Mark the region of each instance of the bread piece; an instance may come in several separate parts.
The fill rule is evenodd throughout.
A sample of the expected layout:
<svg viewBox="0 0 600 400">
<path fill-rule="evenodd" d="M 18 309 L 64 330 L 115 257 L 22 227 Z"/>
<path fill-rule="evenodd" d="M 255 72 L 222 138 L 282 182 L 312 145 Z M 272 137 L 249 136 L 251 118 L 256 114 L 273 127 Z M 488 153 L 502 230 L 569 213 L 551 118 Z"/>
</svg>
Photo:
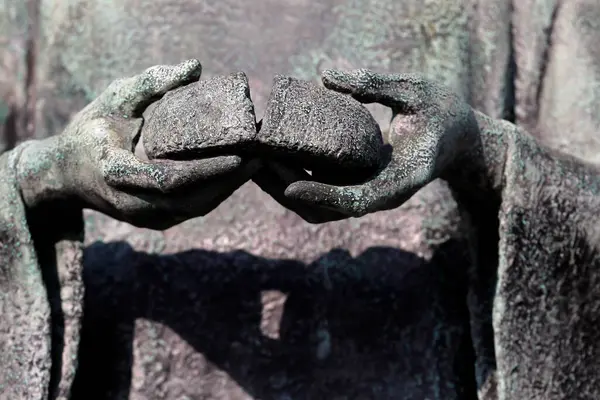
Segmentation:
<svg viewBox="0 0 600 400">
<path fill-rule="evenodd" d="M 279 75 L 275 79 L 263 121 L 257 136 L 262 151 L 300 164 L 305 168 L 314 171 L 313 175 L 328 176 L 334 180 L 336 175 L 344 180 L 350 180 L 371 174 L 379 167 L 383 145 L 383 139 L 379 126 L 368 110 L 360 103 L 349 96 L 329 90 L 314 83 Z"/>
<path fill-rule="evenodd" d="M 254 107 L 250 97 L 248 79 L 243 72 L 226 75 L 196 82 L 166 93 L 149 114 L 142 130 L 142 138 L 145 151 L 149 159 L 163 158 L 179 159 L 221 154 L 234 154 L 254 142 L 256 138 L 256 121 Z"/>
</svg>

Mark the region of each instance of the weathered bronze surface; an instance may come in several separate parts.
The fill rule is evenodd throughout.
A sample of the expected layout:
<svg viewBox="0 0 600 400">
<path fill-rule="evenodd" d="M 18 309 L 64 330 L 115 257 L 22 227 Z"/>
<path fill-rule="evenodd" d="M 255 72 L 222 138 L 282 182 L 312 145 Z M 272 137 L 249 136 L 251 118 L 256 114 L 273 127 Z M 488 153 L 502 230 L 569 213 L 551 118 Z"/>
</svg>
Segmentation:
<svg viewBox="0 0 600 400">
<path fill-rule="evenodd" d="M 149 158 L 197 158 L 207 154 L 239 153 L 256 142 L 256 121 L 247 78 L 242 72 L 198 81 L 169 92 L 159 100 L 147 117 L 141 133 L 144 148 Z"/>
<path fill-rule="evenodd" d="M 361 104 L 347 95 L 332 91 L 308 81 L 299 80 L 292 77 L 278 75 L 274 78 L 272 91 L 267 103 L 266 110 L 258 136 L 258 140 L 267 155 L 284 157 L 287 162 L 295 162 L 310 170 L 317 175 L 322 175 L 326 172 L 331 179 L 338 182 L 343 179 L 355 182 L 369 177 L 381 165 L 383 141 L 379 126 L 366 108 Z"/>
<path fill-rule="evenodd" d="M 15 1 L 0 1 L 0 146 L 6 150 L 25 139 L 64 136 L 70 139 L 36 143 L 22 159 L 20 149 L 2 154 L 0 179 L 2 251 L 0 353 L 3 396 L 10 398 L 55 398 L 138 399 L 317 399 L 346 398 L 398 399 L 597 398 L 596 334 L 598 301 L 597 260 L 595 168 L 532 143 L 524 129 L 544 144 L 596 164 L 599 158 L 600 60 L 597 25 L 600 6 L 596 0 L 458 0 L 324 0 L 319 2 L 299 0 L 133 0 Z M 163 224 L 184 218 L 198 205 L 210 210 L 209 193 L 227 195 L 221 178 L 213 191 L 205 181 L 194 196 L 146 196 L 149 183 L 166 193 L 186 175 L 240 167 L 240 181 L 266 173 L 290 181 L 274 169 L 253 170 L 242 158 L 228 158 L 199 169 L 138 169 L 136 176 L 146 176 L 142 188 L 121 169 L 94 164 L 107 147 L 99 144 L 110 136 L 127 155 L 138 125 L 122 121 L 99 130 L 96 123 L 111 123 L 97 107 L 85 108 L 116 79 L 136 75 L 151 65 L 175 64 L 192 57 L 203 61 L 203 79 L 238 71 L 247 72 L 258 119 L 262 118 L 276 73 L 314 81 L 325 68 L 367 68 L 383 73 L 418 72 L 450 89 L 473 108 L 495 119 L 477 116 L 490 145 L 511 138 L 498 193 L 494 184 L 476 196 L 453 196 L 444 180 L 434 180 L 397 208 L 319 225 L 308 224 L 249 181 L 207 215 L 162 231 L 141 228 L 111 217 L 104 212 L 136 211 L 139 223 Z M 79 171 L 89 172 L 84 187 L 102 213 L 86 210 L 70 202 L 36 212 L 29 207 L 42 192 L 64 200 L 60 176 L 78 177 Z M 275 195 L 303 216 L 341 218 L 360 210 L 343 208 L 352 194 L 364 199 L 373 186 L 338 190 L 342 201 L 327 210 L 281 196 L 281 182 L 273 178 Z M 390 108 L 366 105 L 395 144 L 394 132 L 407 133 L 404 115 L 395 115 L 389 131 Z M 466 159 L 495 159 L 502 146 L 482 147 Z M 471 188 L 481 174 L 467 167 L 468 175 L 453 182 L 460 195 L 461 181 Z M 321 187 L 313 182 L 298 193 L 314 194 Z M 105 176 L 125 186 L 117 190 L 106 184 Z M 83 136 L 73 135 L 73 126 L 85 127 Z M 62 160 L 77 160 L 63 173 Z M 74 158 L 68 154 L 74 149 L 86 149 Z M 477 252 L 466 243 L 481 243 Z"/>
</svg>

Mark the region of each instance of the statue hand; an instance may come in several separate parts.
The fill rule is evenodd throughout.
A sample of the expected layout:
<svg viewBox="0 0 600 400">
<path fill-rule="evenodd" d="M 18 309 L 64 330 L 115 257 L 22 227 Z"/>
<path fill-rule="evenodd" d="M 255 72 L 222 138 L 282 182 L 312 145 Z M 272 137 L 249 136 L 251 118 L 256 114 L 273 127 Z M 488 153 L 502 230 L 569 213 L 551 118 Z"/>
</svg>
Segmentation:
<svg viewBox="0 0 600 400">
<path fill-rule="evenodd" d="M 362 103 L 379 103 L 392 109 L 393 116 L 390 128 L 390 140 L 393 150 L 379 172 L 365 183 L 349 186 L 337 186 L 311 181 L 305 177 L 288 180 L 288 185 L 284 192 L 287 204 L 293 204 L 293 209 L 309 222 L 325 222 L 341 217 L 359 217 L 369 213 L 399 207 L 425 185 L 440 176 L 478 139 L 477 123 L 472 108 L 444 86 L 414 74 L 404 74 L 384 75 L 361 69 L 348 72 L 326 70 L 321 77 L 326 88 L 349 94 Z M 321 219 L 315 221 L 315 215 L 320 214 Z M 278 170 L 271 168 L 273 174 Z M 306 209 L 313 210 L 307 214 Z"/>
<path fill-rule="evenodd" d="M 137 226 L 158 229 L 164 229 L 190 218 L 208 213 L 248 180 L 258 167 L 256 161 L 244 162 L 237 156 L 225 156 L 187 161 L 158 160 L 146 161 L 134 156 L 134 149 L 143 121 L 142 114 L 145 108 L 168 91 L 200 79 L 201 65 L 197 60 L 190 60 L 174 66 L 154 66 L 133 77 L 115 81 L 96 99 L 76 115 L 63 134 L 56 136 L 51 147 L 59 155 L 54 157 L 54 163 L 60 165 L 61 197 L 75 198 L 82 201 L 85 207 L 92 208 Z M 25 164 L 31 164 L 36 155 L 25 148 L 21 158 Z M 32 166 L 20 168 L 26 173 Z M 26 200 L 28 191 L 24 190 Z M 34 197 L 33 202 L 40 200 Z"/>
<path fill-rule="evenodd" d="M 317 207 L 309 202 L 300 201 L 286 196 L 285 191 L 291 184 L 310 180 L 311 176 L 303 168 L 291 165 L 285 165 L 275 161 L 269 160 L 263 162 L 262 166 L 252 179 L 263 191 L 267 193 L 281 205 L 301 216 L 306 221 L 312 223 L 320 223 L 340 220 L 348 218 L 345 214 L 335 210 L 325 208 Z"/>
</svg>

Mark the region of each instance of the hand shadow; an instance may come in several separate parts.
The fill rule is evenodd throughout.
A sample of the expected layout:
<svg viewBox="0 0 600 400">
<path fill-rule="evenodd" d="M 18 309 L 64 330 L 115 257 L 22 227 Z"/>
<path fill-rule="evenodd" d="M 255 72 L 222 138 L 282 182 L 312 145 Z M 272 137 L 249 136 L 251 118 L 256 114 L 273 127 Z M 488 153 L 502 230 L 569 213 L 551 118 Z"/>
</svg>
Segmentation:
<svg viewBox="0 0 600 400">
<path fill-rule="evenodd" d="M 73 399 L 127 399 L 131 390 L 157 399 L 204 398 L 218 398 L 303 399 L 359 398 L 364 399 L 421 399 L 437 395 L 447 399 L 475 399 L 474 362 L 466 302 L 466 261 L 462 244 L 450 241 L 442 245 L 430 262 L 404 251 L 392 248 L 372 248 L 355 258 L 343 250 L 333 250 L 309 265 L 297 261 L 266 259 L 240 251 L 225 253 L 196 250 L 170 255 L 159 255 L 136 252 L 126 242 L 96 243 L 86 249 L 84 275 L 86 294 L 79 366 L 73 392 Z M 276 301 L 284 301 L 283 307 L 276 306 Z"/>
</svg>

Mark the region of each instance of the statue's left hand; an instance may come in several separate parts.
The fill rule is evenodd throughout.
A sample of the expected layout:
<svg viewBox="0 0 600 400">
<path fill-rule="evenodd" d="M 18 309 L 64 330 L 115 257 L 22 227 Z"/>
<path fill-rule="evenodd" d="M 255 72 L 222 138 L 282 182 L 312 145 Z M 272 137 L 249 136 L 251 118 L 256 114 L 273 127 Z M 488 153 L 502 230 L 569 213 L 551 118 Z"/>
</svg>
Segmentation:
<svg viewBox="0 0 600 400">
<path fill-rule="evenodd" d="M 314 181 L 307 173 L 297 168 L 269 163 L 252 179 L 282 204 L 295 212 L 308 222 L 321 223 L 351 217 L 359 217 L 371 213 L 399 207 L 424 186 L 451 170 L 480 142 L 478 125 L 472 108 L 445 86 L 416 74 L 381 74 L 362 69 L 347 72 L 332 70 L 324 71 L 322 77 L 324 85 L 329 89 L 352 95 L 357 100 L 363 103 L 379 103 L 392 109 L 393 116 L 390 129 L 390 143 L 393 150 L 382 163 L 380 171 L 364 183 L 346 186 L 335 186 Z"/>
<path fill-rule="evenodd" d="M 234 155 L 186 161 L 164 160 L 142 160 L 133 153 L 143 122 L 142 114 L 146 107 L 170 90 L 198 80 L 201 73 L 201 64 L 195 59 L 172 66 L 162 65 L 149 68 L 137 76 L 114 81 L 101 95 L 75 116 L 63 134 L 24 148 L 20 160 L 21 187 L 25 202 L 29 205 L 40 202 L 44 197 L 73 198 L 83 201 L 83 205 L 137 226 L 158 229 L 164 229 L 190 218 L 207 214 L 247 181 L 259 167 L 256 160 L 245 161 Z M 39 169 L 51 169 L 42 161 L 49 161 L 56 166 L 53 176 L 34 177 Z M 34 188 L 49 187 L 51 181 L 59 181 L 58 194 Z"/>
</svg>

